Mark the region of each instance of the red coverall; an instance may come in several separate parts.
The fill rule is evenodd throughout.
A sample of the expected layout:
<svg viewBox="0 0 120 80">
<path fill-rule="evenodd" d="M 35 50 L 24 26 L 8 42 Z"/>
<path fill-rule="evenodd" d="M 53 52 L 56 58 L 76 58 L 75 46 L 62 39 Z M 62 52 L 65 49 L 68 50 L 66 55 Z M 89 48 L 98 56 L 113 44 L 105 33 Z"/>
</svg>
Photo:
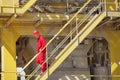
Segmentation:
<svg viewBox="0 0 120 80">
<path fill-rule="evenodd" d="M 37 50 L 39 54 L 36 58 L 36 62 L 41 65 L 41 69 L 42 73 L 45 72 L 46 68 L 46 63 L 44 63 L 44 62 L 46 58 L 46 48 L 40 53 L 39 53 L 41 48 L 42 50 L 46 44 L 46 42 L 45 38 L 41 35 L 37 38 Z M 45 64 L 42 64 L 43 63 Z"/>
</svg>

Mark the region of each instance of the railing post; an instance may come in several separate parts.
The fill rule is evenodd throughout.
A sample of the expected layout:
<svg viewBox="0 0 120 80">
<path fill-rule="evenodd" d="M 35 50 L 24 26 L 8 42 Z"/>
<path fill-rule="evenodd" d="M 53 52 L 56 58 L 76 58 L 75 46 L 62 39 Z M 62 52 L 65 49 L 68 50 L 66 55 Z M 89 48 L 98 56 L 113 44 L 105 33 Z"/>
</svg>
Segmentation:
<svg viewBox="0 0 120 80">
<path fill-rule="evenodd" d="M 76 15 L 76 36 L 78 33 L 78 19 Z M 79 46 L 79 38 L 77 38 L 78 44 Z"/>
<path fill-rule="evenodd" d="M 47 77 L 49 77 L 49 66 L 48 65 L 49 65 L 48 60 L 46 61 L 46 67 L 47 68 L 46 71 L 47 71 Z M 46 50 L 46 59 L 48 59 L 48 54 Z M 47 50 L 47 49 L 46 49 Z"/>
<path fill-rule="evenodd" d="M 106 0 L 104 0 L 103 4 L 104 6 L 105 15 L 107 15 L 107 4 Z"/>
</svg>

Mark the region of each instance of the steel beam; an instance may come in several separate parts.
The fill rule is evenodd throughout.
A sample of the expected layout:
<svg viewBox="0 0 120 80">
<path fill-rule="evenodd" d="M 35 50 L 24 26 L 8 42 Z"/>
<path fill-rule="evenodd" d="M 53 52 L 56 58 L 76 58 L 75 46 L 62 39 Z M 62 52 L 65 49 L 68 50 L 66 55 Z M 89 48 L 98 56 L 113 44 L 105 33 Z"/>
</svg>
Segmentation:
<svg viewBox="0 0 120 80">
<path fill-rule="evenodd" d="M 40 17 L 36 17 L 38 16 L 35 14 L 30 13 L 26 13 L 22 16 L 17 17 L 19 18 L 15 18 L 13 22 L 25 22 L 23 23 L 27 22 L 31 23 L 29 22 L 35 22 L 39 20 L 41 20 L 43 22 L 55 22 L 68 21 L 70 17 L 71 18 L 74 14 L 67 15 L 63 14 L 58 14 L 50 13 L 46 14 L 40 13 Z M 79 21 L 83 19 L 85 16 L 85 14 L 81 14 L 77 15 L 77 18 L 79 18 Z M 8 20 L 9 17 L 8 15 L 8 18 L 7 18 L 3 16 L 3 19 L 1 15 L 0 21 L 4 21 Z"/>
<path fill-rule="evenodd" d="M 107 14 L 108 17 L 120 17 L 120 12 L 114 11 L 110 12 L 112 11 L 108 11 Z"/>
<path fill-rule="evenodd" d="M 11 24 L 10 28 L 11 27 L 12 30 L 13 28 L 13 31 L 17 32 L 18 35 L 25 35 L 32 36 L 33 34 L 33 32 L 35 28 L 33 24 Z M 60 24 L 55 25 L 57 24 L 41 24 L 37 29 L 39 30 L 42 35 L 50 36 L 54 36 L 58 31 L 59 30 L 61 29 L 62 25 Z M 64 31 L 60 34 L 58 35 L 60 36 L 64 36 L 69 33 L 70 29 L 69 27 L 64 30 L 66 31 Z M 53 29 L 53 27 L 54 27 L 54 28 Z"/>
</svg>

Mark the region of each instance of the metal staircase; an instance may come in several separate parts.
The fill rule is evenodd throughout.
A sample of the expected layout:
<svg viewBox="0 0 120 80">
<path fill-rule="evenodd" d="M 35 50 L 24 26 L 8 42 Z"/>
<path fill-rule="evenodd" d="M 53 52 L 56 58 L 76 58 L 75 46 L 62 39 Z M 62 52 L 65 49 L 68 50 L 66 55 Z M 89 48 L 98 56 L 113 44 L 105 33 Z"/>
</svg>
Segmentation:
<svg viewBox="0 0 120 80">
<path fill-rule="evenodd" d="M 35 79 L 38 80 L 38 79 L 41 80 L 46 80 L 52 73 L 58 66 L 59 68 L 59 66 L 70 54 L 79 44 L 80 43 L 84 40 L 89 33 L 98 25 L 105 16 L 105 12 L 100 13 L 102 14 L 95 14 L 89 22 L 87 22 L 87 24 L 79 31 L 78 32 L 76 35 L 68 44 L 55 58 L 55 59 L 47 71 L 40 77 L 39 76 Z M 79 30 L 79 29 L 80 28 L 76 29 Z M 92 17 L 92 14 L 91 15 Z"/>
<path fill-rule="evenodd" d="M 105 16 L 105 12 L 102 13 L 98 15 L 97 13 L 91 20 L 91 21 L 88 22 L 84 28 L 83 26 L 83 28 L 70 42 L 59 54 L 59 55 L 56 56 L 55 59 L 49 68 L 48 71 L 46 71 L 40 78 L 39 76 L 35 79 L 38 80 L 38 79 L 41 80 L 46 80 L 52 73 L 58 66 L 59 68 L 59 66 L 70 54 L 79 44 L 79 43 L 83 41 L 90 32 L 96 27 Z"/>
<path fill-rule="evenodd" d="M 49 53 L 50 55 L 46 60 L 45 62 L 47 62 L 53 55 L 57 53 L 58 55 L 57 54 L 54 58 L 54 60 L 50 65 L 50 66 L 46 71 L 45 73 L 44 71 L 44 74 L 37 76 L 38 77 L 34 80 L 46 80 L 59 66 L 71 53 L 79 44 L 80 43 L 84 40 L 87 36 L 101 21 L 101 20 L 105 18 L 106 14 L 105 12 L 95 13 L 101 5 L 100 3 L 98 6 L 93 7 L 85 17 L 86 18 L 81 19 L 83 20 L 77 20 L 80 21 L 70 32 L 57 46 L 51 53 Z M 77 16 L 82 9 L 84 9 L 85 6 L 89 4 L 88 3 L 92 0 L 88 0 L 88 2 L 86 2 L 84 6 L 79 10 L 78 11 L 67 23 L 63 26 L 60 30 L 48 43 L 45 47 L 46 47 L 61 33 L 68 25 L 69 24 L 73 21 L 72 20 L 77 18 Z M 67 41 L 69 41 L 67 45 L 65 45 L 65 46 L 59 53 L 59 55 L 57 52 L 59 48 L 63 46 Z M 34 56 L 32 60 L 29 62 L 28 63 L 23 69 L 24 69 L 34 60 L 37 55 L 35 56 Z M 35 70 L 30 74 L 33 75 L 34 75 L 39 68 L 37 66 L 36 70 Z M 32 77 L 28 77 L 27 80 L 28 80 Z M 73 36 L 71 40 L 71 35 Z"/>
</svg>

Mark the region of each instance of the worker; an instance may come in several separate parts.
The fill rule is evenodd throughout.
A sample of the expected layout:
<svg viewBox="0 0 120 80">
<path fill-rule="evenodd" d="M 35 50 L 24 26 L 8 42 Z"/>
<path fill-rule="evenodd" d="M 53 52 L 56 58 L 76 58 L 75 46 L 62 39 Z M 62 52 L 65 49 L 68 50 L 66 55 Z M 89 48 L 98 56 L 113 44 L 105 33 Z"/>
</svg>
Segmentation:
<svg viewBox="0 0 120 80">
<path fill-rule="evenodd" d="M 46 48 L 43 47 L 45 47 L 46 43 L 46 42 L 45 38 L 41 35 L 40 34 L 38 30 L 34 30 L 33 34 L 37 39 L 37 48 L 38 56 L 36 58 L 36 63 L 37 63 L 41 65 L 41 71 L 43 74 L 46 70 L 46 63 L 44 63 L 44 62 L 46 58 Z M 43 48 L 45 49 L 43 50 L 42 51 Z"/>
</svg>

